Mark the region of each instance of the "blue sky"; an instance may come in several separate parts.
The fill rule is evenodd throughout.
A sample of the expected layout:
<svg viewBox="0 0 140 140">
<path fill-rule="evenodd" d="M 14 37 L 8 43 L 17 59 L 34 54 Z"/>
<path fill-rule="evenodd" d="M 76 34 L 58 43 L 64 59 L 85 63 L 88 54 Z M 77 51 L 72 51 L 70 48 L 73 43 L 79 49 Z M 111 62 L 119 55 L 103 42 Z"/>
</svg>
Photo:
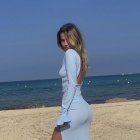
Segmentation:
<svg viewBox="0 0 140 140">
<path fill-rule="evenodd" d="M 75 23 L 80 29 L 83 35 L 85 41 L 85 45 L 88 53 L 88 57 L 90 68 L 87 73 L 87 76 L 104 75 L 108 75 L 124 73 L 140 73 L 140 17 L 140 7 L 139 9 L 140 2 L 137 0 L 73 0 L 69 1 L 63 0 L 58 1 L 54 0 L 6 0 L 4 1 L 0 1 L 0 62 L 0 82 L 25 80 L 48 79 L 59 78 L 58 72 L 61 66 L 63 56 L 64 52 L 58 48 L 56 41 L 56 35 L 59 28 L 62 24 L 69 22 Z"/>
</svg>

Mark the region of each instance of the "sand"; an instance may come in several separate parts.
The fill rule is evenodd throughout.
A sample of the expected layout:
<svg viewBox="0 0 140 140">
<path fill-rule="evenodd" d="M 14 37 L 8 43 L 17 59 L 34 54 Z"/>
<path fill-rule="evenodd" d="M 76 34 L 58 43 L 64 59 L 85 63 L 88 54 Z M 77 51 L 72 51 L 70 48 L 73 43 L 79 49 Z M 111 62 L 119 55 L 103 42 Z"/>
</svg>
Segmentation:
<svg viewBox="0 0 140 140">
<path fill-rule="evenodd" d="M 92 109 L 93 113 L 93 121 L 91 125 L 91 134 L 92 140 L 140 140 L 140 101 L 129 101 L 125 102 L 110 103 L 100 104 L 91 104 Z M 0 140 L 50 140 L 54 128 L 54 124 L 59 113 L 60 107 L 60 106 L 56 107 L 47 107 L 30 109 L 8 110 L 4 111 L 0 111 Z"/>
</svg>

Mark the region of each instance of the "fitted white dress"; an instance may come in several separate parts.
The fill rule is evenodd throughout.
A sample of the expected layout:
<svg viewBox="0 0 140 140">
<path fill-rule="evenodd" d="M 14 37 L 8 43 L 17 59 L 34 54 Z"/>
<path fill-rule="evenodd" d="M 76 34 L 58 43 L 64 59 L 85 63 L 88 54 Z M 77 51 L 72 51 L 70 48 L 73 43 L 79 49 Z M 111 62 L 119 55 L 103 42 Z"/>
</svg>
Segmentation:
<svg viewBox="0 0 140 140">
<path fill-rule="evenodd" d="M 60 77 L 61 75 L 62 81 L 62 92 L 63 92 L 61 109 L 60 113 L 55 123 L 55 127 L 59 127 L 59 126 L 64 124 L 64 122 L 68 125 L 64 126 L 66 127 L 60 128 L 61 132 L 62 140 L 90 140 L 90 126 L 93 119 L 93 114 L 91 108 L 91 107 L 85 100 L 82 96 L 81 93 L 81 87 L 83 83 L 83 81 L 81 84 L 77 84 L 77 78 L 79 74 L 81 65 L 81 62 L 79 54 L 73 49 L 69 49 L 67 50 L 66 50 L 64 55 L 63 60 L 62 66 L 59 72 Z"/>
</svg>

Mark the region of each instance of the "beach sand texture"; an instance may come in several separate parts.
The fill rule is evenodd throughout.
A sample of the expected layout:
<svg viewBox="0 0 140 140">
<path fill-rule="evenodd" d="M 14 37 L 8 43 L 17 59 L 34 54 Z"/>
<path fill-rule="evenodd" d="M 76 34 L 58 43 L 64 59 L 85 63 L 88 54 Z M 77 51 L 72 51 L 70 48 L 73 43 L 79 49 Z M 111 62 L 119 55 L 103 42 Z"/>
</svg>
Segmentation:
<svg viewBox="0 0 140 140">
<path fill-rule="evenodd" d="M 126 101 L 128 102 L 123 102 L 99 104 L 91 104 L 92 109 L 93 113 L 93 121 L 91 127 L 91 136 L 92 140 L 140 140 L 140 101 Z M 10 110 L 0 111 L 0 140 L 50 140 L 53 132 L 55 122 L 59 113 L 60 107 L 61 106 L 57 107 L 48 107 L 29 109 Z"/>
</svg>

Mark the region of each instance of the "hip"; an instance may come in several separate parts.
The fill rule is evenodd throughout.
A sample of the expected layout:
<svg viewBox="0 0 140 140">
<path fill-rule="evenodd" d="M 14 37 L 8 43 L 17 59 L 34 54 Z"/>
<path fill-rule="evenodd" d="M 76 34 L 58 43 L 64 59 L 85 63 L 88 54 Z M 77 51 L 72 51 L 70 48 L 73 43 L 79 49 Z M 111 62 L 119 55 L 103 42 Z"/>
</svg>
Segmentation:
<svg viewBox="0 0 140 140">
<path fill-rule="evenodd" d="M 88 104 L 88 102 L 81 96 L 82 97 L 74 98 L 68 110 L 76 110 L 80 109 L 85 110 L 91 110 L 90 104 Z"/>
</svg>

